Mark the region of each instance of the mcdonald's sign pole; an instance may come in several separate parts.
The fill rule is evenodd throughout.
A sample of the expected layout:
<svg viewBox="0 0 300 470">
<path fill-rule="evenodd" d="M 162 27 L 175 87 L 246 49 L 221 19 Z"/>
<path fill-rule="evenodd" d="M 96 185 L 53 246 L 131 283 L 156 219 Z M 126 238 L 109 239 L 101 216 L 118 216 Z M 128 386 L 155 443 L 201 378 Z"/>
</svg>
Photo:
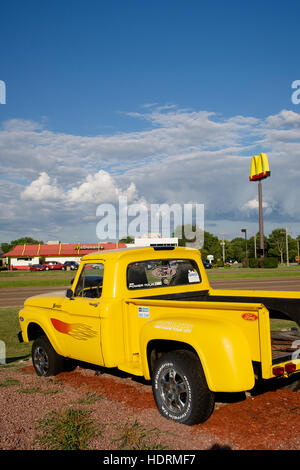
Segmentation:
<svg viewBox="0 0 300 470">
<path fill-rule="evenodd" d="M 259 222 L 260 244 L 260 253 L 262 259 L 264 256 L 264 243 L 263 220 L 263 215 L 262 192 L 262 180 L 270 176 L 271 173 L 269 167 L 268 159 L 266 154 L 260 152 L 259 156 L 253 156 L 251 163 L 250 181 L 258 181 L 258 193 L 259 215 Z"/>
</svg>

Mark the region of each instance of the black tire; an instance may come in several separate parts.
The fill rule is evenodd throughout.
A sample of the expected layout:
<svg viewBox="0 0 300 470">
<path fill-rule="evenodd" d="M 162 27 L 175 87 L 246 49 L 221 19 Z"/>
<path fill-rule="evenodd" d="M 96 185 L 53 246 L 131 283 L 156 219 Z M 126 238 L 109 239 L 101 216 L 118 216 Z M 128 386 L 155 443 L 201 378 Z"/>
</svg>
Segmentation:
<svg viewBox="0 0 300 470">
<path fill-rule="evenodd" d="M 64 358 L 56 353 L 46 336 L 41 336 L 36 339 L 33 343 L 32 348 L 32 360 L 34 368 L 38 376 L 42 376 L 47 377 L 56 375 L 64 370 Z"/>
<path fill-rule="evenodd" d="M 155 401 L 159 411 L 165 417 L 180 423 L 188 425 L 198 424 L 207 420 L 213 411 L 215 402 L 214 393 L 209 390 L 201 364 L 198 358 L 193 352 L 186 350 L 179 350 L 166 353 L 157 361 L 153 375 L 152 386 Z"/>
<path fill-rule="evenodd" d="M 63 367 L 65 372 L 72 372 L 77 368 L 78 364 L 79 363 L 75 360 L 67 358 L 65 358 L 64 361 L 64 367 Z"/>
</svg>

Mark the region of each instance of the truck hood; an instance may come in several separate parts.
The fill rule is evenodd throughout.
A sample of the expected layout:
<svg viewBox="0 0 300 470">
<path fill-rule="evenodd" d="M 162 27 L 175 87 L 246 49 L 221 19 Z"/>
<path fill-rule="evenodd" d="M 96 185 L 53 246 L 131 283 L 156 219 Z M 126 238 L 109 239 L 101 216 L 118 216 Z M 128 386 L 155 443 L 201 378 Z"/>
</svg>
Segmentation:
<svg viewBox="0 0 300 470">
<path fill-rule="evenodd" d="M 53 308 L 58 308 L 62 307 L 63 301 L 64 301 L 66 297 L 65 293 L 67 292 L 64 290 L 62 291 L 57 291 L 49 293 L 41 294 L 30 297 L 24 302 L 24 307 L 32 307 Z"/>
</svg>

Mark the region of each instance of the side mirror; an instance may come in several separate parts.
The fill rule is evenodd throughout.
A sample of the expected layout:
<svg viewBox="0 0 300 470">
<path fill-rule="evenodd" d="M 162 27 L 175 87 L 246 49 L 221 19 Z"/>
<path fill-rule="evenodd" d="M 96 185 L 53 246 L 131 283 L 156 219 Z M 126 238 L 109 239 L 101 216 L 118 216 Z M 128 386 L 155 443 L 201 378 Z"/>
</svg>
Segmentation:
<svg viewBox="0 0 300 470">
<path fill-rule="evenodd" d="M 66 297 L 70 299 L 74 298 L 73 297 L 73 293 L 72 289 L 67 289 L 66 292 Z"/>
</svg>

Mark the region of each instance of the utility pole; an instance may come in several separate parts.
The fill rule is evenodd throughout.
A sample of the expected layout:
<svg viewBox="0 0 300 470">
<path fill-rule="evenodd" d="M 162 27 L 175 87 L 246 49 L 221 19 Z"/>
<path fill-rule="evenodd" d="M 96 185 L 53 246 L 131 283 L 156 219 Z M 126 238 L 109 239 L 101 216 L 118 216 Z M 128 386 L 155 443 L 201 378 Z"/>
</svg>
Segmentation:
<svg viewBox="0 0 300 470">
<path fill-rule="evenodd" d="M 286 228 L 286 256 L 287 266 L 289 266 L 289 257 L 288 242 L 288 237 L 289 233 L 287 227 Z"/>
<path fill-rule="evenodd" d="M 223 259 L 223 263 L 225 263 L 225 246 L 224 235 L 222 235 L 222 242 L 220 243 L 222 247 L 222 253 Z"/>
<path fill-rule="evenodd" d="M 288 231 L 288 227 L 286 227 L 285 232 L 281 232 L 281 233 L 285 233 L 286 243 L 286 265 L 289 266 L 289 255 L 288 240 L 288 236 L 290 233 Z"/>
<path fill-rule="evenodd" d="M 254 245 L 255 259 L 257 258 L 257 254 L 256 239 L 256 233 L 254 236 Z"/>
</svg>

